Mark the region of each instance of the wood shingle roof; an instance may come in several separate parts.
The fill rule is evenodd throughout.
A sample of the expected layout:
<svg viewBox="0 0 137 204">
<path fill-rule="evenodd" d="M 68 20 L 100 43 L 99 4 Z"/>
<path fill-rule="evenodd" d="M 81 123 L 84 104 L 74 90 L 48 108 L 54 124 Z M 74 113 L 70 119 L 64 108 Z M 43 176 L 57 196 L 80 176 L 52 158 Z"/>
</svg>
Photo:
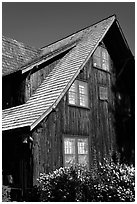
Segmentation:
<svg viewBox="0 0 137 204">
<path fill-rule="evenodd" d="M 12 73 L 20 69 L 23 65 L 27 63 L 31 60 L 35 58 L 39 55 L 40 51 L 40 50 L 33 48 L 15 40 L 8 38 L 3 36 L 2 39 L 2 75 L 4 76 Z"/>
<path fill-rule="evenodd" d="M 25 104 L 15 107 L 3 110 L 3 115 L 2 126 L 3 130 L 7 130 L 12 129 L 28 126 L 31 130 L 43 119 L 55 108 L 61 99 L 65 94 L 68 90 L 75 79 L 78 75 L 80 71 L 93 53 L 98 45 L 102 40 L 105 35 L 115 20 L 115 16 L 112 16 L 94 25 L 87 29 L 87 32 L 83 35 L 78 43 L 66 54 L 54 68 L 47 78 L 43 82 L 29 100 Z"/>
</svg>

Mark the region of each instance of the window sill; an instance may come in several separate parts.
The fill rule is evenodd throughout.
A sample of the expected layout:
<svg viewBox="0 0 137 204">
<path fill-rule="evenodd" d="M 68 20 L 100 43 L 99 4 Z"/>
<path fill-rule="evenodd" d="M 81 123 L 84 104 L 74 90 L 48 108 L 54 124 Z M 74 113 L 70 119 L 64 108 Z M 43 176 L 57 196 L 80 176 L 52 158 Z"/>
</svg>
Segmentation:
<svg viewBox="0 0 137 204">
<path fill-rule="evenodd" d="M 87 110 L 91 110 L 90 109 L 89 107 L 79 106 L 81 105 L 69 104 L 69 103 L 67 104 L 71 107 L 79 108 Z"/>
</svg>

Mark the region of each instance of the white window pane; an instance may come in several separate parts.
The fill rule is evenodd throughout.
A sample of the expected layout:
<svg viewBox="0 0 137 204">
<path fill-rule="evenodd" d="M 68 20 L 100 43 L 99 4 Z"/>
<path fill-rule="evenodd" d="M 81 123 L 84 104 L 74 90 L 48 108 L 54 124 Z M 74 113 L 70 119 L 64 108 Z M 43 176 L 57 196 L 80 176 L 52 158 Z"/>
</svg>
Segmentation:
<svg viewBox="0 0 137 204">
<path fill-rule="evenodd" d="M 65 155 L 65 166 L 68 167 L 72 165 L 76 164 L 76 159 L 75 155 Z"/>
<path fill-rule="evenodd" d="M 77 94 L 73 92 L 69 92 L 69 103 L 72 104 L 76 104 L 77 102 Z"/>
<path fill-rule="evenodd" d="M 74 137 L 76 138 L 72 138 L 68 137 L 70 138 L 64 138 L 64 163 L 66 167 L 70 167 L 69 166 L 77 164 L 77 163 L 85 165 L 88 165 L 88 138 L 80 138 Z"/>
<path fill-rule="evenodd" d="M 78 158 L 78 163 L 82 165 L 87 165 L 88 163 L 88 155 L 79 155 Z"/>
<path fill-rule="evenodd" d="M 69 91 L 69 103 L 72 104 L 77 104 L 77 91 L 76 82 L 74 82 L 70 88 Z"/>
<path fill-rule="evenodd" d="M 65 138 L 64 141 L 65 154 L 75 154 L 75 139 L 67 138 Z"/>
<path fill-rule="evenodd" d="M 88 154 L 88 140 L 86 139 L 78 139 L 78 154 Z"/>
<path fill-rule="evenodd" d="M 87 83 L 85 82 L 79 81 L 79 93 L 84 94 L 86 95 L 87 93 Z"/>
<path fill-rule="evenodd" d="M 88 106 L 88 102 L 87 87 L 87 83 L 79 81 L 79 100 L 80 106 L 88 107 L 86 106 Z"/>
<path fill-rule="evenodd" d="M 87 83 L 85 82 L 80 81 L 76 80 L 74 81 L 76 82 L 74 82 L 69 90 L 69 94 L 68 96 L 69 100 L 69 104 L 75 105 L 79 105 L 84 107 L 88 107 L 88 98 L 87 87 Z"/>
<path fill-rule="evenodd" d="M 84 85 L 79 85 L 79 93 L 82 94 L 87 94 L 85 93 L 85 89 Z"/>
<path fill-rule="evenodd" d="M 87 95 L 80 95 L 79 102 L 80 100 L 80 106 L 88 107 L 88 102 Z"/>
</svg>

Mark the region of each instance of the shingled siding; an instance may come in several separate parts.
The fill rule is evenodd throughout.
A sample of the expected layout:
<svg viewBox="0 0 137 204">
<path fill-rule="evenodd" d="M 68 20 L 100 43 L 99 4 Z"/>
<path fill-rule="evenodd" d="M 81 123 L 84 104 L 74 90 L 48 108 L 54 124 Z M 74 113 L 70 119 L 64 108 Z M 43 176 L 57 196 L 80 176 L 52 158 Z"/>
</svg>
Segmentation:
<svg viewBox="0 0 137 204">
<path fill-rule="evenodd" d="M 68 105 L 68 98 L 66 94 L 60 102 L 55 110 L 51 112 L 49 116 L 42 121 L 35 129 L 32 134 L 32 136 L 34 139 L 33 154 L 34 162 L 34 173 L 33 178 L 34 184 L 36 184 L 36 180 L 41 172 L 48 172 L 57 168 L 63 165 L 63 136 L 85 136 L 89 138 L 89 162 L 92 167 L 94 166 L 104 158 L 114 151 L 115 147 L 115 134 L 113 125 L 114 119 L 112 110 L 114 105 L 113 93 L 111 88 L 112 84 L 111 79 L 113 76 L 112 74 L 102 71 L 92 67 L 92 57 L 85 66 L 82 72 L 78 75 L 77 79 L 84 80 L 88 80 L 89 98 L 89 108 L 84 108 Z M 108 87 L 108 101 L 103 101 L 99 99 L 99 86 L 103 84 Z M 101 76 L 105 76 L 102 78 Z"/>
</svg>

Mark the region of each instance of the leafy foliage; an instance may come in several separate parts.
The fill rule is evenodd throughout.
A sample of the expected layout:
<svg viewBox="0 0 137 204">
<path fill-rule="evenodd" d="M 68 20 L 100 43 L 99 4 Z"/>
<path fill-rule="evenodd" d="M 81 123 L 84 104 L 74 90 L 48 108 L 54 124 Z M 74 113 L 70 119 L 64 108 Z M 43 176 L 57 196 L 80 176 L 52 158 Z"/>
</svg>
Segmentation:
<svg viewBox="0 0 137 204">
<path fill-rule="evenodd" d="M 12 189 L 7 186 L 3 185 L 2 188 L 2 202 L 10 202 L 11 200 L 10 194 L 11 190 Z"/>
<path fill-rule="evenodd" d="M 70 202 L 78 202 L 76 201 L 85 202 L 115 202 L 126 201 L 126 202 L 135 200 L 135 170 L 133 166 L 128 166 L 125 164 L 116 164 L 113 162 L 109 162 L 106 160 L 104 164 L 100 164 L 98 170 L 88 170 L 85 166 L 80 166 L 60 168 L 48 174 L 41 174 L 39 180 L 38 178 L 39 183 L 39 187 L 38 187 L 40 195 L 40 201 L 53 202 L 61 202 L 65 201 Z"/>
</svg>

